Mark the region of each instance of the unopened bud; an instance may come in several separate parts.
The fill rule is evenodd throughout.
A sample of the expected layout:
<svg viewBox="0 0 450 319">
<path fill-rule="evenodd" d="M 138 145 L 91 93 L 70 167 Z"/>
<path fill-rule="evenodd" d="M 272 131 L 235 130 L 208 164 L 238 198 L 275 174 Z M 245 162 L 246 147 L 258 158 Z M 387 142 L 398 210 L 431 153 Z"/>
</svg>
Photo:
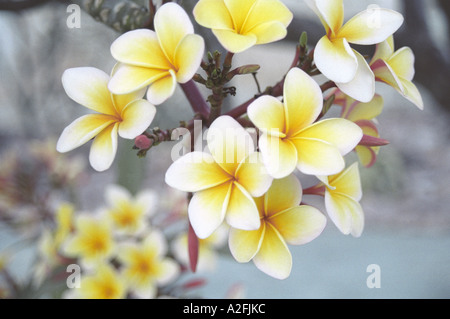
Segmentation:
<svg viewBox="0 0 450 319">
<path fill-rule="evenodd" d="M 135 146 L 139 149 L 143 150 L 144 149 L 148 149 L 152 146 L 153 142 L 152 140 L 145 135 L 139 135 L 139 136 L 135 138 Z"/>
<path fill-rule="evenodd" d="M 307 34 L 304 30 L 301 35 L 299 41 L 300 47 L 301 47 L 305 48 L 307 45 L 308 39 Z"/>
</svg>

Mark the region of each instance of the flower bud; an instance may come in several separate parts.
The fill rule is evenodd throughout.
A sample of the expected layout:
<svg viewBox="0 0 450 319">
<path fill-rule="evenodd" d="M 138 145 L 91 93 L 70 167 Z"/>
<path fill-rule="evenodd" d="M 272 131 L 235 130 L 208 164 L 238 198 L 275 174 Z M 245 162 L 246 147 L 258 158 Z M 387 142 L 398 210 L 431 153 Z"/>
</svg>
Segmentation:
<svg viewBox="0 0 450 319">
<path fill-rule="evenodd" d="M 152 140 L 145 135 L 140 135 L 135 138 L 135 146 L 139 149 L 148 149 L 152 146 L 153 142 Z"/>
</svg>

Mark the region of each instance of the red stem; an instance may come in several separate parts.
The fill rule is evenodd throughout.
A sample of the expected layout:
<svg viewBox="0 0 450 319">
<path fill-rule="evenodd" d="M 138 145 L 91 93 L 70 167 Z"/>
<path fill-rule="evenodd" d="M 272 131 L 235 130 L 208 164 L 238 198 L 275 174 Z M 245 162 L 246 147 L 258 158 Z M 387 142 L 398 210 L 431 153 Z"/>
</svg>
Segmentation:
<svg viewBox="0 0 450 319">
<path fill-rule="evenodd" d="M 181 87 L 192 108 L 194 112 L 200 114 L 204 120 L 209 119 L 210 109 L 206 101 L 202 96 L 196 84 L 193 80 L 191 80 L 181 85 Z"/>
</svg>

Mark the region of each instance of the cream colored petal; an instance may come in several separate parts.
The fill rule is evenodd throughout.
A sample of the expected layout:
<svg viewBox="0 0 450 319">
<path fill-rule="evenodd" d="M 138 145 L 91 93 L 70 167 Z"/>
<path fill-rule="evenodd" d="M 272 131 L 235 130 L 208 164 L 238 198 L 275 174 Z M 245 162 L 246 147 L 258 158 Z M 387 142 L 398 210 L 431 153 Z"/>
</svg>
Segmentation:
<svg viewBox="0 0 450 319">
<path fill-rule="evenodd" d="M 255 45 L 257 41 L 257 37 L 253 34 L 242 35 L 229 30 L 225 30 L 213 29 L 212 32 L 217 38 L 220 43 L 224 48 L 230 52 L 235 53 L 239 53 L 244 51 Z"/>
<path fill-rule="evenodd" d="M 122 114 L 123 109 L 130 103 L 136 100 L 140 100 L 145 96 L 147 89 L 148 88 L 142 88 L 141 90 L 130 92 L 132 93 L 119 95 L 113 94 L 111 94 L 117 114 Z"/>
<path fill-rule="evenodd" d="M 201 25 L 208 28 L 215 29 L 222 29 L 229 30 L 233 29 L 233 21 L 227 7 L 223 1 L 211 0 L 201 0 L 194 6 L 193 12 L 196 22 Z"/>
<path fill-rule="evenodd" d="M 115 123 L 106 128 L 101 132 L 97 135 L 92 144 L 90 149 L 89 160 L 91 165 L 95 170 L 100 171 L 104 171 L 109 168 L 114 160 L 117 150 L 117 139 L 118 129 L 119 123 Z"/>
<path fill-rule="evenodd" d="M 267 223 L 263 241 L 259 250 L 253 259 L 254 263 L 258 269 L 271 276 L 277 279 L 286 279 L 290 274 L 292 266 L 292 257 L 286 243 L 276 229 L 269 223 Z"/>
<path fill-rule="evenodd" d="M 405 80 L 401 79 L 401 81 L 404 91 L 404 96 L 410 101 L 416 105 L 419 109 L 423 110 L 424 108 L 423 100 L 419 91 L 417 87 L 410 81 Z"/>
<path fill-rule="evenodd" d="M 155 30 L 159 40 L 160 45 L 169 61 L 171 62 L 175 61 L 175 55 L 176 49 L 179 44 L 186 35 L 194 33 L 194 29 L 189 17 L 182 7 L 175 3 L 166 3 L 158 9 L 155 15 L 154 22 Z"/>
<path fill-rule="evenodd" d="M 347 168 L 342 172 L 338 174 L 333 176 L 329 176 L 329 183 L 336 189 L 332 192 L 338 192 L 346 195 L 357 201 L 359 201 L 362 197 L 362 190 L 361 186 L 359 170 L 357 161 Z"/>
<path fill-rule="evenodd" d="M 251 231 L 242 230 L 234 228 L 230 228 L 229 238 L 228 242 L 231 254 L 238 262 L 242 263 L 249 262 L 258 252 L 264 237 L 265 230 L 266 224 L 261 222 L 261 226 L 259 229 Z"/>
<path fill-rule="evenodd" d="M 259 0 L 248 0 L 244 1 L 240 0 L 223 0 L 231 16 L 233 21 L 234 29 L 235 30 L 240 33 L 241 32 L 248 17 L 251 12 L 253 7 Z"/>
<path fill-rule="evenodd" d="M 229 175 L 216 163 L 211 155 L 203 152 L 191 152 L 180 158 L 171 165 L 167 171 L 165 176 L 165 180 L 168 185 L 179 190 L 187 192 L 195 192 L 215 187 L 229 181 L 232 177 Z"/>
<path fill-rule="evenodd" d="M 188 209 L 188 213 L 191 224 L 197 236 L 202 239 L 209 237 L 223 222 L 228 208 L 231 193 L 232 183 L 223 183 L 221 185 L 201 191 L 195 193 L 190 202 Z"/>
<path fill-rule="evenodd" d="M 124 33 L 113 42 L 110 49 L 112 55 L 117 61 L 131 65 L 166 70 L 172 67 L 167 59 L 159 44 L 157 36 L 154 31 L 146 29 L 137 29 Z"/>
<path fill-rule="evenodd" d="M 128 203 L 131 199 L 131 196 L 128 190 L 120 185 L 111 184 L 106 186 L 105 193 L 105 199 L 106 203 L 112 207 L 120 207 L 124 205 L 124 203 Z"/>
<path fill-rule="evenodd" d="M 333 35 L 339 30 L 343 23 L 344 15 L 344 8 L 342 0 L 304 0 L 307 4 L 319 17 L 325 27 L 327 32 L 327 34 L 330 29 Z"/>
<path fill-rule="evenodd" d="M 245 230 L 254 230 L 259 229 L 260 225 L 260 217 L 258 209 L 252 197 L 244 187 L 237 182 L 234 182 L 231 192 L 230 198 L 226 214 L 226 220 L 227 224 L 234 228 Z"/>
<path fill-rule="evenodd" d="M 73 68 L 65 70 L 62 76 L 62 84 L 67 95 L 76 102 L 90 109 L 103 114 L 116 115 L 116 114 L 108 87 L 109 76 L 101 70 L 91 67 L 80 67 L 78 68 Z"/>
<path fill-rule="evenodd" d="M 268 172 L 272 177 L 277 178 L 286 177 L 294 171 L 297 163 L 297 152 L 294 145 L 287 139 L 282 139 L 263 133 L 259 139 L 259 146 L 264 164 Z"/>
<path fill-rule="evenodd" d="M 383 97 L 379 94 L 375 94 L 374 98 L 369 102 L 365 103 L 355 102 L 349 109 L 345 117 L 349 120 L 353 122 L 360 120 L 370 120 L 375 118 L 380 115 L 383 109 L 384 105 Z"/>
<path fill-rule="evenodd" d="M 255 44 L 264 44 L 274 42 L 285 38 L 287 34 L 287 30 L 284 24 L 278 21 L 273 21 L 265 23 L 257 25 L 259 26 L 254 27 L 245 34 L 252 34 L 256 36 L 257 40 Z"/>
<path fill-rule="evenodd" d="M 323 36 L 318 42 L 315 48 L 314 55 L 314 60 L 317 67 L 322 73 L 324 76 L 333 81 L 343 83 L 350 82 L 355 77 L 358 65 L 358 61 L 353 51 L 345 38 L 339 38 L 332 41 L 326 36 Z"/>
<path fill-rule="evenodd" d="M 355 233 L 357 235 L 361 233 L 364 222 L 363 221 L 363 215 L 361 207 L 358 202 L 344 195 L 340 194 L 333 194 L 326 191 L 325 198 L 325 204 L 327 212 L 330 218 L 336 226 L 342 233 L 346 235 L 351 233 Z"/>
<path fill-rule="evenodd" d="M 242 161 L 236 171 L 235 177 L 239 184 L 243 186 L 253 197 L 259 197 L 265 194 L 269 188 L 271 184 L 273 179 L 268 173 L 263 163 L 261 154 L 258 152 L 254 152 Z"/>
<path fill-rule="evenodd" d="M 169 75 L 169 72 L 158 69 L 154 69 L 142 67 L 126 65 L 122 64 L 118 64 L 112 77 L 109 82 L 108 87 L 111 92 L 118 95 L 131 93 L 142 89 L 146 87 L 160 79 L 165 77 Z"/>
<path fill-rule="evenodd" d="M 254 144 L 251 136 L 236 120 L 229 116 L 224 115 L 216 119 L 211 125 L 207 134 L 207 142 L 209 150 L 217 163 L 226 170 L 229 174 L 234 176 L 236 170 L 240 162 L 244 160 L 248 155 L 254 152 Z"/>
<path fill-rule="evenodd" d="M 389 59 L 392 55 L 394 52 L 394 43 L 393 36 L 391 35 L 384 41 L 376 45 L 376 49 L 370 64 L 371 64 L 379 59 L 385 60 L 385 61 Z"/>
<path fill-rule="evenodd" d="M 354 149 L 361 139 L 363 135 L 360 127 L 354 123 L 348 120 L 340 118 L 331 118 L 317 122 L 303 130 L 297 135 L 299 137 L 317 139 L 325 141 L 335 146 L 343 156 Z"/>
<path fill-rule="evenodd" d="M 348 42 L 363 45 L 370 45 L 379 43 L 386 40 L 390 36 L 399 29 L 402 24 L 404 19 L 401 14 L 393 10 L 376 7 L 371 7 L 359 13 L 345 23 L 338 33 L 338 37 L 346 38 Z"/>
<path fill-rule="evenodd" d="M 148 89 L 147 94 L 147 100 L 154 105 L 158 105 L 164 102 L 174 94 L 177 84 L 176 80 L 176 76 L 172 70 L 168 70 L 170 71 L 163 77 L 158 79 L 152 83 Z"/>
<path fill-rule="evenodd" d="M 288 73 L 285 79 L 283 91 L 284 100 L 285 120 L 286 126 L 285 131 L 288 136 L 292 136 L 300 130 L 314 122 L 322 110 L 323 104 L 323 99 L 322 92 L 319 86 L 312 78 L 299 68 L 293 68 Z"/>
<path fill-rule="evenodd" d="M 378 60 L 371 65 L 371 70 L 372 68 L 376 80 L 384 82 L 397 90 L 401 92 L 403 91 L 403 87 L 401 82 L 400 80 L 390 66 L 385 61 L 381 60 Z"/>
<path fill-rule="evenodd" d="M 152 104 L 145 100 L 135 100 L 127 105 L 122 114 L 122 122 L 120 122 L 118 134 L 123 138 L 129 139 L 133 139 L 144 132 L 148 128 L 152 122 L 156 113 L 156 108 Z"/>
<path fill-rule="evenodd" d="M 268 132 L 270 135 L 275 136 L 285 137 L 285 121 L 284 108 L 283 103 L 276 98 L 268 95 L 265 95 L 260 97 L 250 104 L 247 110 L 247 113 L 250 119 L 255 125 L 257 128 L 263 132 Z"/>
<path fill-rule="evenodd" d="M 178 46 L 175 53 L 175 58 L 173 62 L 176 69 L 176 74 L 177 82 L 181 83 L 185 83 L 191 79 L 197 71 L 199 67 L 202 60 L 205 46 L 204 40 L 201 36 L 194 34 L 190 34 L 185 36 Z"/>
<path fill-rule="evenodd" d="M 58 140 L 56 148 L 58 152 L 62 152 L 62 153 L 70 151 L 84 144 L 93 138 L 106 128 L 118 120 L 111 116 L 102 114 L 89 114 L 81 117 L 77 119 L 64 129 L 61 135 Z"/>
<path fill-rule="evenodd" d="M 293 14 L 281 1 L 277 0 L 260 0 L 256 1 L 245 21 L 243 33 L 250 32 L 256 27 L 257 27 L 268 22 L 279 22 L 285 29 L 291 22 L 293 18 Z"/>
<path fill-rule="evenodd" d="M 311 206 L 303 205 L 299 206 L 298 205 L 275 215 L 270 218 L 269 222 L 273 225 L 288 244 L 297 245 L 306 244 L 319 236 L 322 232 L 326 225 L 326 217 L 317 209 Z"/>
<path fill-rule="evenodd" d="M 415 59 L 414 55 L 412 51 L 409 47 L 403 47 L 395 52 L 387 61 L 387 62 L 395 73 L 399 78 L 403 78 L 411 82 L 415 73 L 414 65 Z"/>
<path fill-rule="evenodd" d="M 354 77 L 350 82 L 344 83 L 336 82 L 336 86 L 343 92 L 353 98 L 359 101 L 364 102 L 369 102 L 373 99 L 375 92 L 375 78 L 374 74 L 368 64 L 364 58 L 361 54 L 354 50 L 354 54 L 357 58 L 358 62 L 356 73 Z"/>
<path fill-rule="evenodd" d="M 329 175 L 339 173 L 345 166 L 344 160 L 337 147 L 332 144 L 319 139 L 307 138 L 297 138 L 291 140 L 297 150 L 298 160 L 297 167 L 302 173 L 310 175 Z"/>
<path fill-rule="evenodd" d="M 376 161 L 377 154 L 376 153 L 373 147 L 360 146 L 356 146 L 355 151 L 362 165 L 367 168 L 371 167 Z"/>
<path fill-rule="evenodd" d="M 294 174 L 290 174 L 290 175 L 284 178 L 280 179 L 275 179 L 272 184 L 268 191 L 264 197 L 264 209 L 265 213 L 268 217 L 293 207 L 300 205 L 302 197 L 302 187 L 300 181 Z"/>
<path fill-rule="evenodd" d="M 360 203 L 356 202 L 353 202 L 353 209 L 351 210 L 352 216 L 352 226 L 351 235 L 355 237 L 360 237 L 362 234 L 364 227 L 365 222 L 364 213 Z"/>
<path fill-rule="evenodd" d="M 161 286 L 166 286 L 172 282 L 179 276 L 180 272 L 180 268 L 178 264 L 173 260 L 168 258 L 166 258 L 159 262 L 157 269 L 157 275 L 156 282 Z"/>
</svg>

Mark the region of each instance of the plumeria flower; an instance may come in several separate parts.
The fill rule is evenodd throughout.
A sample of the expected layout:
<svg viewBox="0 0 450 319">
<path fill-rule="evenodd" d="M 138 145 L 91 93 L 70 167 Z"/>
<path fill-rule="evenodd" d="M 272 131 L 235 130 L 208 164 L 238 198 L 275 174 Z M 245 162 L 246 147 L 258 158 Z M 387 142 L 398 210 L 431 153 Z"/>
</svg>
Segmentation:
<svg viewBox="0 0 450 319">
<path fill-rule="evenodd" d="M 370 63 L 372 69 L 377 80 L 384 82 L 396 89 L 399 93 L 417 106 L 421 111 L 424 107 L 422 98 L 419 91 L 412 81 L 415 73 L 414 64 L 415 58 L 412 50 L 408 47 L 403 47 L 394 52 L 394 40 L 392 35 L 387 40 L 377 44 L 376 51 Z"/>
<path fill-rule="evenodd" d="M 259 152 L 255 152 L 254 143 L 249 133 L 235 120 L 229 116 L 221 116 L 212 123 L 207 134 L 207 145 L 210 153 L 196 151 L 186 154 L 174 162 L 167 171 L 165 178 L 167 184 L 172 187 L 183 191 L 195 193 L 189 204 L 188 213 L 191 224 L 198 238 L 207 238 L 221 225 L 224 220 L 231 226 L 241 229 L 258 229 L 260 225 L 259 213 L 252 197 L 262 196 L 270 186 L 272 178 L 267 172 L 261 160 Z"/>
<path fill-rule="evenodd" d="M 375 94 L 374 98 L 369 103 L 364 103 L 353 99 L 337 89 L 332 92 L 336 96 L 334 102 L 342 106 L 341 117 L 349 120 L 360 126 L 363 131 L 363 134 L 369 136 L 377 138 L 380 137 L 375 121 L 377 116 L 380 115 L 383 109 L 384 103 L 382 96 Z M 376 146 L 356 145 L 355 151 L 362 165 L 366 167 L 370 167 L 375 163 L 380 147 Z"/>
<path fill-rule="evenodd" d="M 193 26 L 188 16 L 182 7 L 174 3 L 166 3 L 157 10 L 154 20 L 155 31 L 144 29 L 139 29 L 127 32 L 115 40 L 111 46 L 111 54 L 119 62 L 116 66 L 114 74 L 109 84 L 110 90 L 116 94 L 126 94 L 149 86 L 147 98 L 150 102 L 156 105 L 160 104 L 173 95 L 177 83 L 185 83 L 191 80 L 200 65 L 204 50 L 204 42 L 203 38 L 195 34 Z"/>
<path fill-rule="evenodd" d="M 338 174 L 326 177 L 327 176 L 317 176 L 325 186 L 325 202 L 326 210 L 330 218 L 340 231 L 344 234 L 351 234 L 355 237 L 360 237 L 364 227 L 364 215 L 363 210 L 359 202 L 362 197 L 362 193 L 358 163 L 356 162 Z"/>
<path fill-rule="evenodd" d="M 94 139 L 90 149 L 89 160 L 92 167 L 98 171 L 104 171 L 110 167 L 117 151 L 117 136 L 128 139 L 133 139 L 147 129 L 153 120 L 156 110 L 154 106 L 142 98 L 145 93 L 141 90 L 130 94 L 122 95 L 114 95 L 109 91 L 107 86 L 110 77 L 104 72 L 98 69 L 89 67 L 67 69 L 62 76 L 63 87 L 70 98 L 83 106 L 96 112 L 82 116 L 74 121 L 64 129 L 57 143 L 57 151 L 62 152 L 68 152 Z"/>
<path fill-rule="evenodd" d="M 259 146 L 262 157 L 268 171 L 275 178 L 285 177 L 292 173 L 296 167 L 303 173 L 313 175 L 328 175 L 340 172 L 345 166 L 343 156 L 353 150 L 362 137 L 362 130 L 355 124 L 345 119 L 332 118 L 315 122 L 322 110 L 323 104 L 322 91 L 316 82 L 303 71 L 298 68 L 293 68 L 287 73 L 284 84 L 284 103 L 272 96 L 261 96 L 248 107 L 249 118 L 262 133 L 259 140 Z"/>
<path fill-rule="evenodd" d="M 373 73 L 362 55 L 350 47 L 349 43 L 360 45 L 373 45 L 381 42 L 397 31 L 403 22 L 403 17 L 400 13 L 387 9 L 375 7 L 371 7 L 359 13 L 344 24 L 344 13 L 343 0 L 305 0 L 309 7 L 317 14 L 326 30 L 326 35 L 319 40 L 314 50 L 314 60 L 317 67 L 326 77 L 335 82 L 342 91 L 356 99 L 365 102 L 370 102 L 375 92 L 375 82 Z"/>
<path fill-rule="evenodd" d="M 156 198 L 156 194 L 151 190 L 143 190 L 139 192 L 133 197 L 128 190 L 121 186 L 112 184 L 107 186 L 105 193 L 105 197 L 108 207 L 106 214 L 111 218 L 114 228 L 117 233 L 131 235 L 141 233 L 147 226 L 147 219 L 155 212 Z"/>
<path fill-rule="evenodd" d="M 293 19 L 293 14 L 281 1 L 277 0 L 201 0 L 195 5 L 193 13 L 198 24 L 211 29 L 213 33 L 224 48 L 233 53 L 238 53 L 246 50 L 254 45 L 270 43 L 284 38 L 287 33 L 287 27 Z"/>
<path fill-rule="evenodd" d="M 69 296 L 82 299 L 122 299 L 126 297 L 127 287 L 123 279 L 121 278 L 120 273 L 107 263 L 103 263 L 96 266 L 94 274 L 83 275 L 80 284 L 80 288 L 76 289 L 73 289 L 73 294 Z"/>
<path fill-rule="evenodd" d="M 255 199 L 260 213 L 261 226 L 258 230 L 248 231 L 231 228 L 229 239 L 229 246 L 232 254 L 238 262 L 247 262 L 252 260 L 259 270 L 277 279 L 285 279 L 290 275 L 292 264 L 292 257 L 287 244 L 296 245 L 306 244 L 320 235 L 326 224 L 326 218 L 320 211 L 313 207 L 300 204 L 302 197 L 302 187 L 296 175 L 292 174 L 282 179 L 274 180 L 268 191 L 264 196 Z"/>
<path fill-rule="evenodd" d="M 116 245 L 113 238 L 112 226 L 108 219 L 101 215 L 91 215 L 86 213 L 82 213 L 75 218 L 75 228 L 74 233 L 67 238 L 63 248 L 63 252 L 67 257 L 79 258 L 84 265 L 89 268 L 99 262 L 101 262 L 113 256 L 116 249 Z"/>
<path fill-rule="evenodd" d="M 200 272 L 208 271 L 212 271 L 216 269 L 217 254 L 217 250 L 221 248 L 226 244 L 229 228 L 224 222 L 215 232 L 205 239 L 199 239 L 198 256 L 198 261 L 196 270 Z M 174 255 L 178 261 L 187 266 L 189 265 L 188 244 L 188 233 L 183 233 L 176 237 L 172 244 L 172 250 Z"/>
<path fill-rule="evenodd" d="M 145 298 L 153 298 L 157 296 L 157 287 L 166 285 L 173 281 L 179 274 L 179 265 L 173 260 L 165 256 L 167 252 L 167 243 L 163 234 L 159 230 L 154 230 L 141 241 L 138 243 L 123 243 L 119 248 L 118 258 L 122 265 L 122 274 L 130 290 L 134 292 L 138 297 Z"/>
</svg>

